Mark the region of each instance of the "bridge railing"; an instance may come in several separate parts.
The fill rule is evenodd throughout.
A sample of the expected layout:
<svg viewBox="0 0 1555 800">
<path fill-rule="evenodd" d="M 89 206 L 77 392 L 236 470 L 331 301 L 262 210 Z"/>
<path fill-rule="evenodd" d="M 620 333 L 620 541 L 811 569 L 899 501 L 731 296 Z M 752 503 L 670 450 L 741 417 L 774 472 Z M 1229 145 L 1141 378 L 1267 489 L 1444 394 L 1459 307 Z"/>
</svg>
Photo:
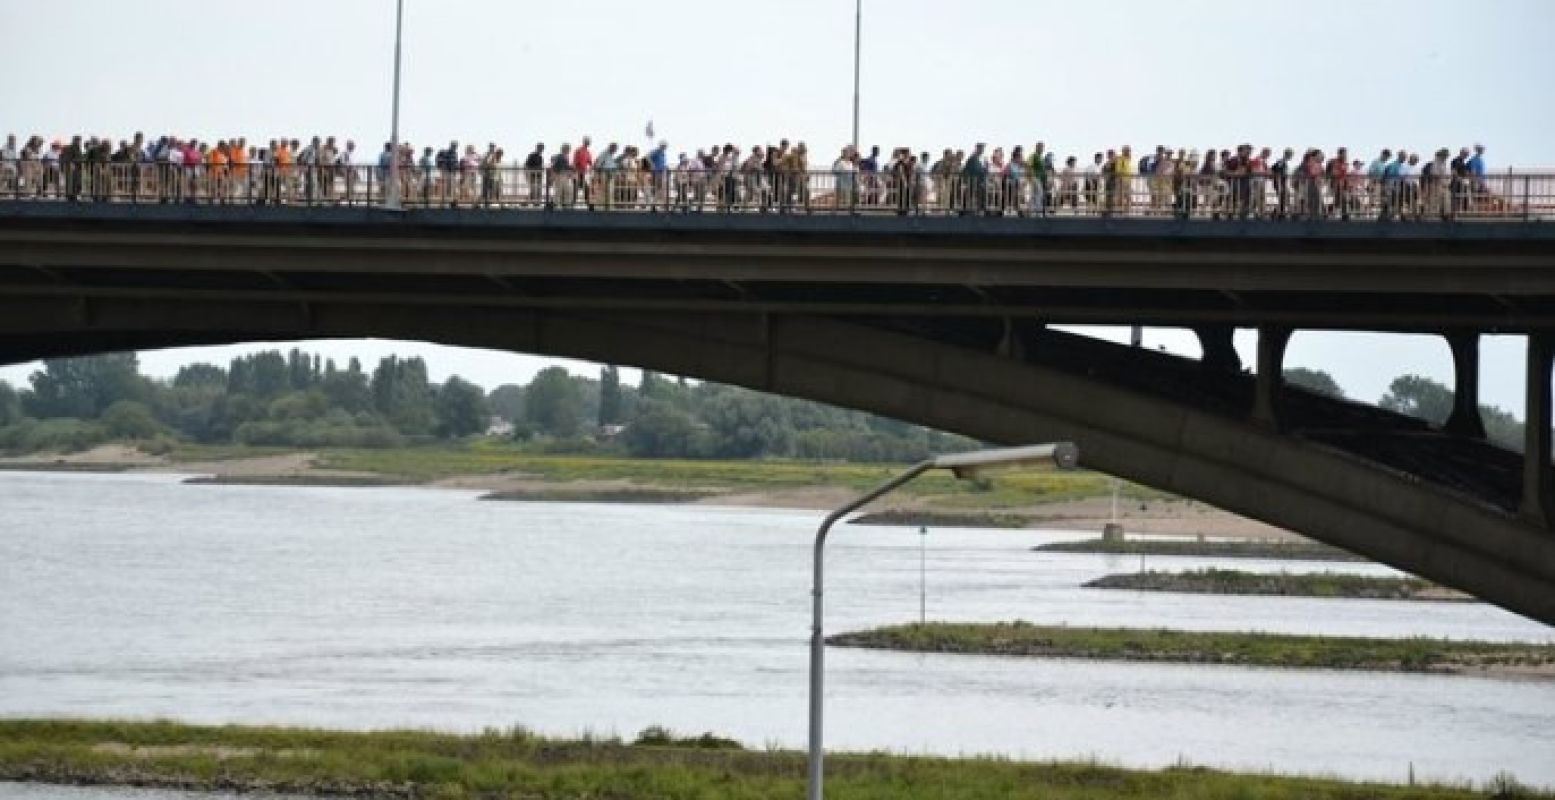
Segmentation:
<svg viewBox="0 0 1555 800">
<path fill-rule="evenodd" d="M 1062 172 L 1039 179 L 1029 174 L 982 175 L 920 173 L 904 177 L 890 173 L 672 170 L 658 173 L 634 169 L 576 171 L 503 167 L 447 169 L 408 167 L 400 169 L 402 203 L 408 207 L 452 207 L 518 210 L 561 209 L 734 213 L 1068 216 L 1123 218 L 1245 218 L 1431 220 L 1452 219 L 1555 220 L 1555 173 L 1506 173 L 1479 178 L 1433 177 L 1405 178 L 1195 175 L 1115 175 Z M 238 164 L 70 163 L 0 160 L 0 199 L 33 201 L 231 205 L 364 206 L 384 203 L 388 170 L 374 166 Z"/>
</svg>

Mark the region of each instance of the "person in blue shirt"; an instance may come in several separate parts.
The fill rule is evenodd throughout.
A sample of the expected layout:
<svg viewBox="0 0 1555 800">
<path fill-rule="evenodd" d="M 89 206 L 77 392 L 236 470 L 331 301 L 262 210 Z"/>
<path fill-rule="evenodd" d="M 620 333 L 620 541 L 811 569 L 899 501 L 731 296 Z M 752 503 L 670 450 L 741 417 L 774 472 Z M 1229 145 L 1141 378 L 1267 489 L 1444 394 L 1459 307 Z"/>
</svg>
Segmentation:
<svg viewBox="0 0 1555 800">
<path fill-rule="evenodd" d="M 1384 165 L 1382 172 L 1383 190 L 1383 200 L 1382 217 L 1383 221 L 1390 220 L 1399 207 L 1401 196 L 1402 181 L 1401 174 L 1407 158 L 1407 152 L 1401 149 L 1397 153 L 1396 159 Z"/>
<path fill-rule="evenodd" d="M 1484 199 L 1489 192 L 1486 180 L 1487 172 L 1484 156 L 1485 146 L 1477 143 L 1474 148 L 1474 155 L 1467 161 L 1466 166 L 1469 177 L 1468 186 L 1469 202 L 1473 203 Z"/>
<path fill-rule="evenodd" d="M 667 173 L 668 169 L 667 156 L 667 141 L 661 140 L 656 148 L 649 153 L 648 160 L 652 174 L 651 178 L 652 184 L 650 195 L 650 210 L 654 209 L 662 197 L 667 205 Z"/>
</svg>

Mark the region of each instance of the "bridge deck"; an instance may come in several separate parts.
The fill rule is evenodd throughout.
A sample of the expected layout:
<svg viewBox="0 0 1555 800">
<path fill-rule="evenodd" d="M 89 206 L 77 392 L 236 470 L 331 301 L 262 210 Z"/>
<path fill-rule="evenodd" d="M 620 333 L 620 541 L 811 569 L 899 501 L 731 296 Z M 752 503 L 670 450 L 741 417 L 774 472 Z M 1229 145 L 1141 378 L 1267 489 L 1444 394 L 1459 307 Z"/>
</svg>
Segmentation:
<svg viewBox="0 0 1555 800">
<path fill-rule="evenodd" d="M 0 269 L 0 296 L 113 296 L 205 293 L 211 298 L 579 308 L 1036 318 L 1055 323 L 1184 325 L 1217 324 L 1430 331 L 1457 325 L 1515 332 L 1555 321 L 1555 224 L 1494 222 L 1418 223 L 977 217 L 545 212 L 433 209 L 390 212 L 367 208 L 0 202 Z"/>
</svg>

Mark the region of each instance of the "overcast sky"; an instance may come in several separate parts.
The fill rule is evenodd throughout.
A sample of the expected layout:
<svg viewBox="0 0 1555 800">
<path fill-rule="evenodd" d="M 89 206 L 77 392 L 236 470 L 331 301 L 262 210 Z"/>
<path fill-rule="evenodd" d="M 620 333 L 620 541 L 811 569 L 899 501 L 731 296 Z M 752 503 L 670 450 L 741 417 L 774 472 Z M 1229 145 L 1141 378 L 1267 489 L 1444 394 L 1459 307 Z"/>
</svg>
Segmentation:
<svg viewBox="0 0 1555 800">
<path fill-rule="evenodd" d="M 1484 142 L 1492 169 L 1555 165 L 1546 148 L 1555 122 L 1548 83 L 1555 74 L 1555 0 L 1239 0 L 865 0 L 862 141 L 888 148 L 1046 143 L 1062 156 L 1124 145 L 1205 148 L 1247 141 L 1274 147 L 1348 147 L 1366 157 L 1383 147 L 1425 151 Z M 406 0 L 402 132 L 411 143 L 496 142 L 512 153 L 589 134 L 598 142 L 640 143 L 648 119 L 676 152 L 731 141 L 747 148 L 783 137 L 806 141 L 826 158 L 851 136 L 853 2 L 849 0 L 598 0 L 584 4 L 511 0 Z M 388 137 L 394 0 L 205 0 L 172 17 L 153 6 L 96 0 L 0 0 L 0 24 L 9 34 L 0 53 L 0 133 L 126 137 L 135 131 L 205 138 L 337 135 L 377 150 Z M 1418 372 L 1451 382 L 1446 346 L 1427 337 L 1298 334 L 1290 363 L 1331 371 L 1351 395 L 1374 401 L 1397 373 Z M 308 345 L 340 359 L 394 352 L 424 354 L 436 378 L 456 373 L 488 386 L 526 379 L 549 359 L 408 343 L 331 342 Z M 1520 412 L 1522 401 L 1521 339 L 1490 342 L 1485 355 L 1483 399 Z M 187 360 L 224 360 L 245 348 L 190 348 L 142 356 L 147 372 L 166 376 Z M 1148 342 L 1195 354 L 1191 337 L 1153 331 Z M 0 368 L 0 379 L 23 385 L 34 365 Z M 1243 336 L 1244 360 L 1252 364 L 1251 337 Z"/>
</svg>

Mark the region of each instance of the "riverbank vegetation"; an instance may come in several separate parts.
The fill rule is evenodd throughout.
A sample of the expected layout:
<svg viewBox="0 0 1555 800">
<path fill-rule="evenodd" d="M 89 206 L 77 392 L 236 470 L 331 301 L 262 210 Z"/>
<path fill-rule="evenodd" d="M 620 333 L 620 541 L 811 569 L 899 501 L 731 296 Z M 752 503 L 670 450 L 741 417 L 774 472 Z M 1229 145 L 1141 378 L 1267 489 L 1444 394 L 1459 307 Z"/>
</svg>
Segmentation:
<svg viewBox="0 0 1555 800">
<path fill-rule="evenodd" d="M 131 442 L 163 453 L 182 443 L 308 448 L 390 448 L 492 434 L 530 445 L 540 452 L 588 455 L 606 453 L 645 458 L 716 459 L 776 458 L 897 464 L 977 446 L 970 440 L 883 417 L 711 383 L 668 378 L 648 370 L 636 386 L 624 384 L 618 369 L 605 365 L 596 377 L 573 375 L 560 366 L 542 370 L 526 384 L 510 383 L 487 390 L 457 376 L 435 384 L 423 359 L 385 356 L 371 370 L 354 357 L 343 364 L 297 348 L 256 352 L 232 359 L 228 364 L 190 363 L 167 381 L 143 376 L 135 352 L 46 360 L 20 389 L 0 380 L 0 453 L 73 452 L 108 442 Z M 1450 389 L 1423 377 L 1402 375 L 1378 404 L 1440 424 L 1452 408 Z M 1484 408 L 1490 439 L 1515 447 L 1522 443 L 1520 423 L 1504 410 Z M 1295 369 L 1287 379 L 1314 391 L 1344 396 L 1332 378 L 1321 372 Z"/>
<path fill-rule="evenodd" d="M 1432 601 L 1473 601 L 1472 597 L 1416 577 L 1355 575 L 1330 572 L 1312 573 L 1255 573 L 1235 570 L 1206 569 L 1181 572 L 1154 571 L 1109 575 L 1084 583 L 1087 588 L 1231 595 L 1261 595 L 1327 598 L 1382 599 Z"/>
<path fill-rule="evenodd" d="M 1455 674 L 1512 674 L 1555 678 L 1555 644 L 1516 644 L 1419 638 L 1399 639 L 1311 636 L 1246 632 L 1199 632 L 1158 629 L 1116 629 L 1037 625 L 1018 621 L 1007 623 L 934 623 L 901 625 L 833 636 L 827 642 L 836 646 L 923 652 L 1295 668 L 1311 668 Z"/>
<path fill-rule="evenodd" d="M 630 743 L 615 738 L 547 739 L 521 729 L 460 735 L 408 731 L 359 733 L 277 728 L 189 726 L 166 722 L 0 721 L 0 779 L 79 784 L 113 784 L 230 791 L 257 791 L 382 798 L 627 798 L 761 800 L 802 797 L 806 763 L 803 753 L 770 749 L 755 752 L 712 734 L 685 738 L 654 727 Z M 1023 763 L 1003 759 L 831 754 L 827 762 L 827 796 L 839 800 L 916 800 L 920 798 L 1040 798 L 1044 800 L 1127 800 L 1131 798 L 1263 798 L 1267 800 L 1464 800 L 1493 797 L 1547 798 L 1503 776 L 1481 791 L 1465 785 L 1406 786 L 1229 773 L 1185 766 L 1155 771 L 1123 769 L 1091 763 Z"/>
<path fill-rule="evenodd" d="M 694 383 L 645 372 L 637 386 L 624 385 L 616 367 L 602 367 L 597 378 L 572 375 L 562 366 L 543 369 L 526 384 L 506 384 L 488 391 L 456 376 L 435 384 L 423 359 L 386 357 L 370 370 L 354 358 L 343 364 L 293 348 L 234 357 L 226 366 L 204 363 L 187 364 L 169 381 L 142 376 L 135 352 L 45 361 L 21 391 L 0 382 L 0 452 L 75 451 L 108 442 L 131 442 L 162 453 L 183 443 L 309 448 L 396 448 L 489 435 L 526 445 L 538 453 L 696 459 L 777 458 L 897 463 L 977 446 L 969 439 L 867 414 L 705 382 Z"/>
<path fill-rule="evenodd" d="M 1054 542 L 1035 546 L 1033 550 L 1047 552 L 1107 554 L 1114 555 L 1143 555 L 1321 561 L 1365 561 L 1364 557 L 1322 543 L 1302 540 L 1266 540 L 1137 538 L 1133 539 L 1096 539 Z"/>
</svg>

